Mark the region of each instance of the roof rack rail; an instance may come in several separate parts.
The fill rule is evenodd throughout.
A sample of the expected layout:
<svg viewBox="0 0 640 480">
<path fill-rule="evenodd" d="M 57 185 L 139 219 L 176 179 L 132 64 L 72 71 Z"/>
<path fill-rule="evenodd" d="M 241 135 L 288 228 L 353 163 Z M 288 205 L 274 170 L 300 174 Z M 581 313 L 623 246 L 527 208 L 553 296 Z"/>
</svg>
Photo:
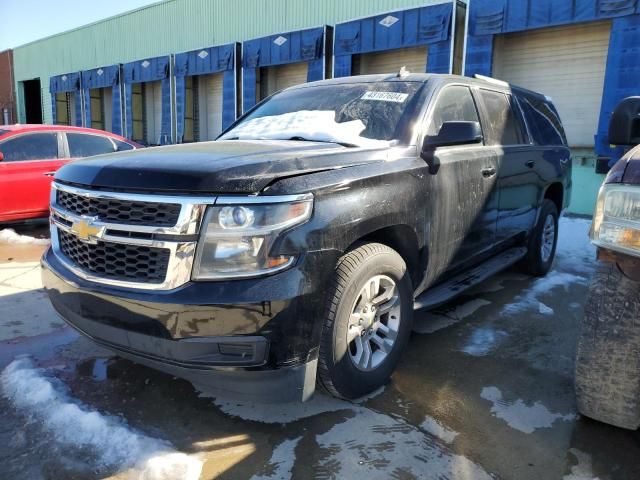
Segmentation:
<svg viewBox="0 0 640 480">
<path fill-rule="evenodd" d="M 478 74 L 474 74 L 474 78 L 485 81 L 503 86 L 511 86 L 508 82 L 491 77 Z"/>
</svg>

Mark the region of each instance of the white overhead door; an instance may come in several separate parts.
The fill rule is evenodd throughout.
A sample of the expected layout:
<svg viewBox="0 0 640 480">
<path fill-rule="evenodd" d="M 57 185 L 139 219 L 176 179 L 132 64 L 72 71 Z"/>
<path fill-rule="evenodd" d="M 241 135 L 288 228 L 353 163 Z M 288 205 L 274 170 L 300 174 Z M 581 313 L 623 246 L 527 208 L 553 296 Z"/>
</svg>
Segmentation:
<svg viewBox="0 0 640 480">
<path fill-rule="evenodd" d="M 217 73 L 215 74 L 203 75 L 198 77 L 198 108 L 199 130 L 199 141 L 213 140 L 221 133 L 222 129 L 223 93 L 223 73 Z"/>
<path fill-rule="evenodd" d="M 162 115 L 162 85 L 160 81 L 149 82 L 144 84 L 145 123 L 146 131 L 146 143 L 150 145 L 158 145 L 160 142 L 160 138 Z"/>
<path fill-rule="evenodd" d="M 425 73 L 427 62 L 427 46 L 414 47 L 362 54 L 358 58 L 354 67 L 354 73 L 358 75 L 392 73 L 397 73 L 403 65 L 410 73 Z"/>
<path fill-rule="evenodd" d="M 286 64 L 264 68 L 261 73 L 261 82 L 266 82 L 264 86 L 261 86 L 262 98 L 272 94 L 280 90 L 307 82 L 308 66 L 308 62 L 300 62 L 296 63 Z"/>
<path fill-rule="evenodd" d="M 524 33 L 509 34 L 496 37 L 494 49 L 493 77 L 542 93 L 551 97 L 562 119 L 570 146 L 577 147 L 592 147 L 597 128 L 603 90 L 607 54 L 609 43 L 611 23 L 607 21 L 574 26 L 543 29 Z"/>
</svg>

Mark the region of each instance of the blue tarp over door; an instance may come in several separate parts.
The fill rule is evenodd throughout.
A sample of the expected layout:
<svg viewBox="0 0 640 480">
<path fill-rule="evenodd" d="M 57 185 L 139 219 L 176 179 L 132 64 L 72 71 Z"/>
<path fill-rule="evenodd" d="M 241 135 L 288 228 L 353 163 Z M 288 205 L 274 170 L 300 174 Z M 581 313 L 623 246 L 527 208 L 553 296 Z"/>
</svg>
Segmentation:
<svg viewBox="0 0 640 480">
<path fill-rule="evenodd" d="M 80 71 L 56 76 L 50 78 L 50 87 L 49 89 L 52 96 L 52 112 L 53 124 L 57 123 L 58 118 L 57 113 L 57 108 L 55 95 L 58 93 L 72 92 L 75 96 L 75 126 L 82 126 L 83 118 L 82 114 L 81 83 L 81 76 Z"/>
<path fill-rule="evenodd" d="M 90 90 L 98 88 L 112 88 L 112 124 L 110 127 L 112 132 L 121 135 L 122 131 L 121 101 L 120 90 L 120 65 L 113 65 L 106 67 L 102 67 L 82 72 L 82 82 L 85 110 L 85 126 L 91 126 L 91 107 Z"/>
<path fill-rule="evenodd" d="M 125 108 L 126 128 L 125 130 L 127 138 L 131 138 L 133 130 L 132 113 L 132 93 L 130 85 L 134 83 L 161 81 L 162 89 L 162 107 L 161 124 L 159 144 L 168 144 L 172 143 L 171 127 L 171 96 L 170 73 L 170 56 L 163 56 L 131 62 L 123 65 L 123 80 L 125 88 Z"/>
<path fill-rule="evenodd" d="M 223 72 L 223 98 L 222 129 L 228 127 L 235 119 L 237 114 L 236 107 L 236 61 L 235 54 L 237 43 L 227 45 L 205 48 L 175 55 L 175 63 L 174 72 L 176 84 L 176 120 L 177 142 L 182 142 L 184 132 L 185 98 L 185 76 L 200 75 Z"/>
<path fill-rule="evenodd" d="M 595 150 L 598 155 L 610 156 L 613 163 L 620 155 L 622 149 L 613 149 L 609 146 L 607 134 L 610 115 L 617 102 L 629 95 L 640 95 L 640 15 L 640 2 L 636 0 L 473 0 L 470 4 L 465 64 L 465 74 L 471 76 L 475 74 L 491 76 L 492 72 L 494 35 L 608 19 L 612 19 L 612 26 L 598 130 L 595 134 Z"/>
<path fill-rule="evenodd" d="M 451 30 L 454 2 L 441 4 L 383 14 L 335 25 L 334 66 L 334 77 L 350 76 L 352 72 L 353 55 L 424 45 L 428 45 L 426 72 L 435 73 L 450 73 L 453 44 Z"/>
<path fill-rule="evenodd" d="M 324 27 L 278 34 L 243 42 L 243 111 L 247 111 L 255 105 L 257 101 L 256 81 L 258 68 L 293 63 L 308 62 L 307 82 L 322 80 L 325 75 L 324 41 L 325 31 Z"/>
</svg>

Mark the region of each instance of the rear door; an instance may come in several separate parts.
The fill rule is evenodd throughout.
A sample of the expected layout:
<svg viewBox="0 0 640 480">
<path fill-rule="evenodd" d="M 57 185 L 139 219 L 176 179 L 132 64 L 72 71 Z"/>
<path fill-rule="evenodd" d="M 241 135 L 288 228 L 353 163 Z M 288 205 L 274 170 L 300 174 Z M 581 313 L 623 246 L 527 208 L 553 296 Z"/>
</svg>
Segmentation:
<svg viewBox="0 0 640 480">
<path fill-rule="evenodd" d="M 19 134 L 0 142 L 0 151 L 4 156 L 4 160 L 0 164 L 0 220 L 8 220 L 34 217 L 44 215 L 48 212 L 50 187 L 53 175 L 64 162 L 61 155 L 63 151 L 61 138 L 58 132 L 47 131 Z"/>
<path fill-rule="evenodd" d="M 424 207 L 431 210 L 430 235 L 434 235 L 437 240 L 431 240 L 435 250 L 429 256 L 437 262 L 445 262 L 446 264 L 435 266 L 436 270 L 445 269 L 452 269 L 476 262 L 494 246 L 498 208 L 496 182 L 497 163 L 495 149 L 480 143 L 467 145 L 440 147 L 435 150 L 434 157 L 439 165 L 437 171 L 426 177 L 429 184 L 428 191 L 432 192 L 432 203 Z M 427 126 L 427 135 L 437 135 L 444 121 L 466 121 L 481 122 L 476 103 L 468 86 L 455 85 L 446 87 L 438 93 Z"/>
<path fill-rule="evenodd" d="M 542 151 L 532 148 L 526 129 L 515 99 L 511 95 L 487 89 L 479 89 L 478 93 L 485 121 L 487 144 L 495 147 L 498 163 L 498 171 L 497 188 L 499 192 L 499 208 L 496 238 L 497 242 L 506 242 L 519 234 L 530 231 L 534 223 L 540 195 L 540 180 L 534 167 L 542 161 Z"/>
</svg>

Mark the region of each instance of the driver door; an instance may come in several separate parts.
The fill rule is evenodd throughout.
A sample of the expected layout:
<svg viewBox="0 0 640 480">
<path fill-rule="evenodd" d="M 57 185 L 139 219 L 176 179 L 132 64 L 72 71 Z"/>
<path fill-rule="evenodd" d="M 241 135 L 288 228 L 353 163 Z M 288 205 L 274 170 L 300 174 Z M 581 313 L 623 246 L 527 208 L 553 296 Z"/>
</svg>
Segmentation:
<svg viewBox="0 0 640 480">
<path fill-rule="evenodd" d="M 425 207 L 427 211 L 430 251 L 431 275 L 438 275 L 446 271 L 460 268 L 477 262 L 495 246 L 498 211 L 497 173 L 498 168 L 496 151 L 482 142 L 473 144 L 437 147 L 433 153 L 434 165 L 438 165 L 426 177 L 429 202 Z M 478 108 L 470 87 L 463 85 L 450 85 L 443 88 L 436 96 L 434 106 L 427 118 L 426 135 L 432 136 L 438 134 L 443 123 L 449 121 L 481 122 Z"/>
</svg>

